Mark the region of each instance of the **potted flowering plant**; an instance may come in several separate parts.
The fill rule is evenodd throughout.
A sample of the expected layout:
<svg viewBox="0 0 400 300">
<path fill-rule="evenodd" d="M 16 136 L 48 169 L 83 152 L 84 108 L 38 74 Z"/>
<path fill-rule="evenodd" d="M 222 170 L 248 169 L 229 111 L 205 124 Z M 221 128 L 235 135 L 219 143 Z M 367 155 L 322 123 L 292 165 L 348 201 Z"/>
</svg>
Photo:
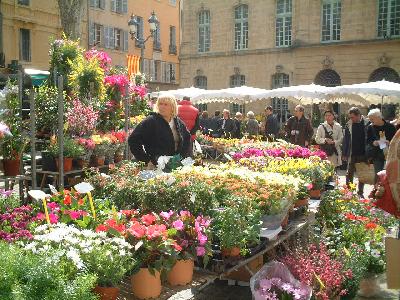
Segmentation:
<svg viewBox="0 0 400 300">
<path fill-rule="evenodd" d="M 75 136 L 79 136 L 90 135 L 95 130 L 98 118 L 99 118 L 99 114 L 91 104 L 86 104 L 78 99 L 74 99 L 71 106 L 67 111 L 66 115 L 68 132 Z"/>
<path fill-rule="evenodd" d="M 168 274 L 168 282 L 172 285 L 186 285 L 192 281 L 194 264 L 194 259 L 197 257 L 203 257 L 203 262 L 207 264 L 209 255 L 211 255 L 210 226 L 211 222 L 210 218 L 206 218 L 202 216 L 195 217 L 188 211 L 184 211 L 176 212 L 171 211 L 160 213 L 162 223 L 164 223 L 167 228 L 171 228 L 168 231 L 169 235 L 174 239 L 178 246 L 174 249 L 178 251 L 176 263 Z"/>
<path fill-rule="evenodd" d="M 60 255 L 65 259 L 72 262 L 76 271 L 82 271 L 84 270 L 97 276 L 97 285 L 93 291 L 99 295 L 101 300 L 116 300 L 119 294 L 119 289 L 117 286 L 132 268 L 134 262 L 132 258 L 132 246 L 122 238 L 118 237 L 109 238 L 104 232 L 96 232 L 89 230 L 79 230 L 78 228 L 61 223 L 52 226 L 50 231 L 47 225 L 40 226 L 36 228 L 33 240 L 25 245 L 25 249 L 40 254 L 44 254 L 51 250 L 59 251 Z"/>
<path fill-rule="evenodd" d="M 92 135 L 91 139 L 92 139 L 95 145 L 95 147 L 93 153 L 93 160 L 92 162 L 93 166 L 100 166 L 104 165 L 107 152 L 109 151 L 109 148 L 111 144 L 111 140 L 108 137 L 99 135 Z"/>
<path fill-rule="evenodd" d="M 63 166 L 64 172 L 72 171 L 72 165 L 73 159 L 76 159 L 82 156 L 85 152 L 84 148 L 73 139 L 68 137 L 64 137 L 64 143 L 63 156 L 64 154 L 63 162 Z M 50 142 L 48 149 L 51 155 L 55 158 L 57 167 L 59 166 L 59 153 L 60 153 L 58 141 L 54 136 Z"/>
<path fill-rule="evenodd" d="M 76 142 L 84 148 L 85 152 L 80 158 L 78 161 L 78 166 L 81 168 L 87 167 L 89 165 L 90 159 L 93 153 L 95 146 L 95 144 L 93 140 L 89 138 L 85 139 L 86 138 L 78 138 L 77 137 Z"/>
</svg>

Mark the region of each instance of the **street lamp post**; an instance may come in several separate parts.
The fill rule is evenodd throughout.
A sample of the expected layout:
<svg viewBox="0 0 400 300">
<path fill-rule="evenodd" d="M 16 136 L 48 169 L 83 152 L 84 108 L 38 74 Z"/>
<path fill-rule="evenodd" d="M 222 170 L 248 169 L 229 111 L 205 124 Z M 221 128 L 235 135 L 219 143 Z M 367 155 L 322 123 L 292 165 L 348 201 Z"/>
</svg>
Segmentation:
<svg viewBox="0 0 400 300">
<path fill-rule="evenodd" d="M 159 22 L 156 16 L 154 11 L 153 11 L 148 21 L 150 28 L 150 35 L 146 38 L 143 37 L 145 36 L 139 36 L 139 27 L 140 25 L 136 17 L 132 14 L 128 24 L 130 31 L 131 39 L 138 42 L 138 44 L 141 50 L 140 61 L 140 66 L 139 64 L 140 72 L 143 73 L 144 50 L 145 44 L 152 36 L 153 38 L 155 31 L 156 33 L 158 22 Z"/>
</svg>

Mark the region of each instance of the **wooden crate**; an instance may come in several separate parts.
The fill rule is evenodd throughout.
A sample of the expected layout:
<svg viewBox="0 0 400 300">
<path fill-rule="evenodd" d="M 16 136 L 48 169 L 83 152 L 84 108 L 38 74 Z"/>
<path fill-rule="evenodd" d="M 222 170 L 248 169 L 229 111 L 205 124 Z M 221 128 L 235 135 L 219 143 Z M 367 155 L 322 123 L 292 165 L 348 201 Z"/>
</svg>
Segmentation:
<svg viewBox="0 0 400 300">
<path fill-rule="evenodd" d="M 253 276 L 247 269 L 244 265 L 238 269 L 224 276 L 224 279 L 236 280 L 238 281 L 249 282 L 251 277 Z M 259 270 L 260 270 L 264 263 L 263 260 L 263 256 L 259 255 L 247 264 L 247 266 L 253 273 L 254 274 Z"/>
</svg>

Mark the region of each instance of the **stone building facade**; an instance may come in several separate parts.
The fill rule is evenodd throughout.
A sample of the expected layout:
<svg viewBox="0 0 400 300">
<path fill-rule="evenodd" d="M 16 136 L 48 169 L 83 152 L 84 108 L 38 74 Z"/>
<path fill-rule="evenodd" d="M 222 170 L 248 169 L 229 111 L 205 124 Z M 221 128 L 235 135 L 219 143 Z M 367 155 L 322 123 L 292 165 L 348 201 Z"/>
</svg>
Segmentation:
<svg viewBox="0 0 400 300">
<path fill-rule="evenodd" d="M 243 85 L 269 89 L 284 86 L 314 83 L 329 86 L 358 83 L 383 79 L 400 82 L 400 0 L 226 0 L 185 0 L 182 11 L 182 37 L 180 62 L 181 74 L 181 87 L 195 86 L 210 89 L 217 89 Z M 266 105 L 272 104 L 276 113 L 291 111 L 295 105 L 284 100 L 275 99 L 268 103 L 252 103 L 242 107 L 226 104 L 208 104 L 208 111 L 230 107 L 233 112 L 240 110 L 261 113 Z M 341 109 L 343 113 L 349 105 L 343 105 Z M 340 108 L 334 107 L 339 113 Z"/>
</svg>

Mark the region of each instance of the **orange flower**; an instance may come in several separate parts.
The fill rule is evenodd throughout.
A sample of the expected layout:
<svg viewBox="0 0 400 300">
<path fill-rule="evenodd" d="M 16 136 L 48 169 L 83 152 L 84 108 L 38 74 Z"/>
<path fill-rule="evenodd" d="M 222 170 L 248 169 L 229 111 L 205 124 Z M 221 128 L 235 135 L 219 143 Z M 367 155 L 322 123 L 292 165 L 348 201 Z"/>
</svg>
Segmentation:
<svg viewBox="0 0 400 300">
<path fill-rule="evenodd" d="M 367 223 L 365 226 L 366 229 L 376 229 L 378 225 L 376 223 L 370 222 L 371 223 Z"/>
</svg>

